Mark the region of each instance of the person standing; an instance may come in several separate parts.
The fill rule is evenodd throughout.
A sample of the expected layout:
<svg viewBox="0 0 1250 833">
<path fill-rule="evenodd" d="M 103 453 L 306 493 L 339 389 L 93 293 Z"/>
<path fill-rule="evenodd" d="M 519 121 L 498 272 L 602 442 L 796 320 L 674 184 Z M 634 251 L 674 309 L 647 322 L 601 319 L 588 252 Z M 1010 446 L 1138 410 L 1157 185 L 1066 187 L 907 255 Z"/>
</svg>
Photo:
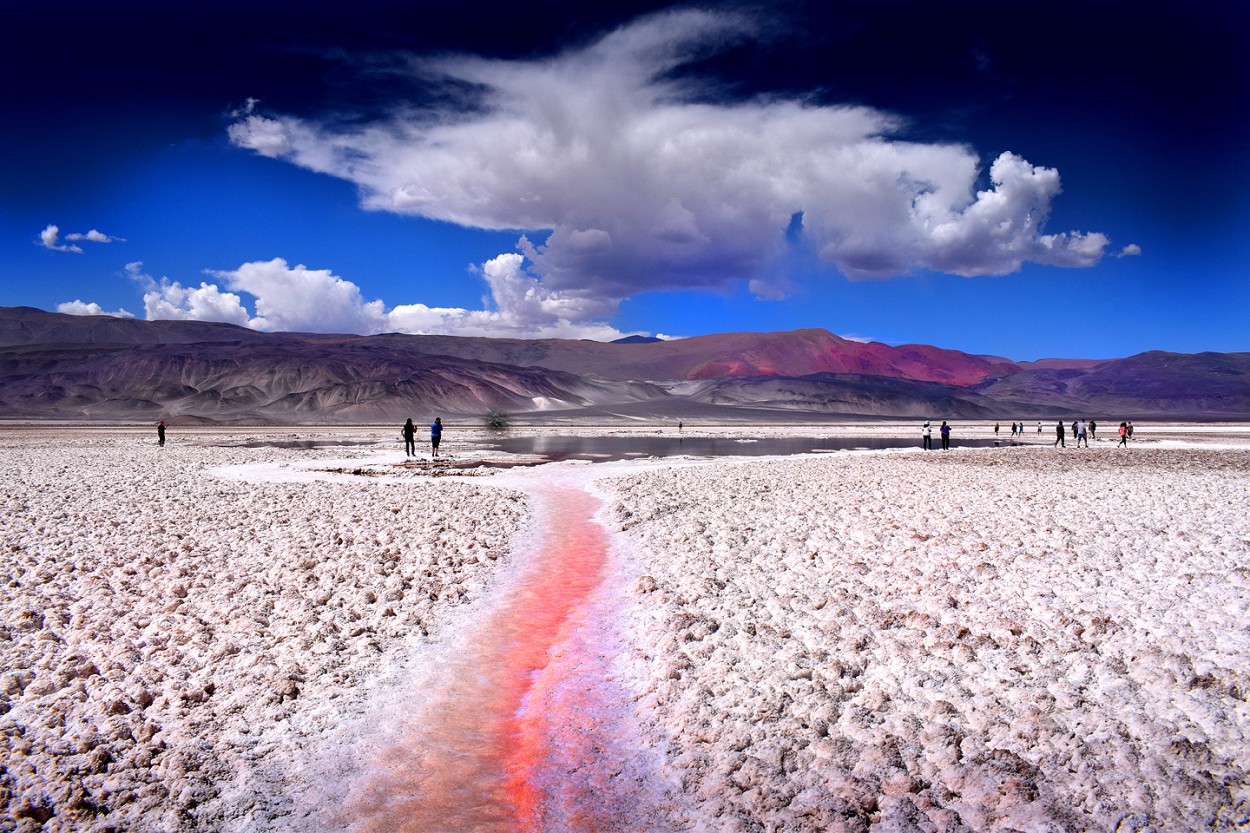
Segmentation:
<svg viewBox="0 0 1250 833">
<path fill-rule="evenodd" d="M 415 433 L 415 426 L 412 419 L 408 418 L 401 430 L 405 444 L 406 457 L 416 456 Z"/>
<path fill-rule="evenodd" d="M 165 443 L 166 426 L 163 420 L 159 420 L 156 427 L 157 428 L 158 444 L 159 447 L 163 447 Z"/>
<path fill-rule="evenodd" d="M 1066 447 L 1065 438 L 1065 427 L 1063 421 L 1059 420 L 1056 425 L 1056 439 L 1054 445 L 1058 447 Z"/>
<path fill-rule="evenodd" d="M 925 450 L 932 450 L 931 436 L 932 432 L 931 423 L 929 420 L 925 420 L 922 430 L 922 448 Z"/>
<path fill-rule="evenodd" d="M 1096 423 L 1094 419 L 1090 419 L 1088 423 L 1088 429 L 1089 439 L 1096 440 Z"/>
<path fill-rule="evenodd" d="M 1127 448 L 1127 442 L 1128 430 L 1125 422 L 1121 422 L 1118 431 L 1120 439 L 1117 447 L 1123 447 Z"/>
<path fill-rule="evenodd" d="M 1127 435 L 1128 439 L 1132 439 L 1134 430 L 1133 424 L 1130 420 L 1127 423 Z"/>
<path fill-rule="evenodd" d="M 994 427 L 995 441 L 997 441 L 999 433 L 1000 427 L 999 423 L 996 420 Z"/>
<path fill-rule="evenodd" d="M 1037 434 L 1041 436 L 1043 429 L 1041 421 L 1038 421 L 1037 426 Z"/>
<path fill-rule="evenodd" d="M 949 450 L 949 441 L 951 429 L 947 422 L 944 420 L 940 426 L 941 444 L 943 450 Z"/>
<path fill-rule="evenodd" d="M 1086 448 L 1089 448 L 1087 430 L 1087 422 L 1082 418 L 1077 427 L 1077 447 L 1080 447 L 1083 443 Z"/>
<path fill-rule="evenodd" d="M 441 439 L 442 429 L 441 417 L 437 417 L 430 427 L 430 434 L 433 456 L 437 457 Z"/>
</svg>

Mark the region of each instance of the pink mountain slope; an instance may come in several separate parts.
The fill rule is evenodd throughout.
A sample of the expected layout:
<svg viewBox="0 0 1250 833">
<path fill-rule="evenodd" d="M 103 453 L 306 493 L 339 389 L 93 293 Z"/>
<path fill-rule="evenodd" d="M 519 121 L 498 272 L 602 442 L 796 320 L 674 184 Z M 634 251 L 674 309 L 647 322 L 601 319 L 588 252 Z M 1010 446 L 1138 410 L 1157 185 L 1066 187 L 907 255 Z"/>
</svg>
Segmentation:
<svg viewBox="0 0 1250 833">
<path fill-rule="evenodd" d="M 712 357 L 690 370 L 685 378 L 700 379 L 752 376 L 797 376 L 815 373 L 852 373 L 969 386 L 1001 373 L 1003 369 L 982 358 L 957 351 L 922 345 L 890 346 L 876 342 L 862 343 L 845 339 L 821 329 L 806 329 L 782 333 L 751 333 L 729 334 L 688 339 Z"/>
</svg>

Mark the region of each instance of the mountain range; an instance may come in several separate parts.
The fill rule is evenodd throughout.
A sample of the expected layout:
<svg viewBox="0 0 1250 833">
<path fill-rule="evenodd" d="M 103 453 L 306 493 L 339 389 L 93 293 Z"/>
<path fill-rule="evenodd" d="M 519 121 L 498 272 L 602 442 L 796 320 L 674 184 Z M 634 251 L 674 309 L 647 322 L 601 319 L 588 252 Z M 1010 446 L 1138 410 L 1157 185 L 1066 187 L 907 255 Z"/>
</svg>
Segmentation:
<svg viewBox="0 0 1250 833">
<path fill-rule="evenodd" d="M 1242 419 L 1250 416 L 1250 353 L 1182 354 L 1152 351 L 1121 359 L 1047 359 L 1026 363 L 923 345 L 894 346 L 848 340 L 818 328 L 775 333 L 727 333 L 671 340 L 626 339 L 616 342 L 472 338 L 440 335 L 266 333 L 226 324 L 191 321 L 153 321 L 50 313 L 27 307 L 0 308 L 0 418 L 52 420 L 169 420 L 186 423 L 376 423 L 438 415 L 477 417 L 496 411 L 530 423 L 570 419 L 786 422 L 895 417 L 978 418 L 1008 421 L 1080 416 L 1108 420 L 1129 418 Z"/>
</svg>

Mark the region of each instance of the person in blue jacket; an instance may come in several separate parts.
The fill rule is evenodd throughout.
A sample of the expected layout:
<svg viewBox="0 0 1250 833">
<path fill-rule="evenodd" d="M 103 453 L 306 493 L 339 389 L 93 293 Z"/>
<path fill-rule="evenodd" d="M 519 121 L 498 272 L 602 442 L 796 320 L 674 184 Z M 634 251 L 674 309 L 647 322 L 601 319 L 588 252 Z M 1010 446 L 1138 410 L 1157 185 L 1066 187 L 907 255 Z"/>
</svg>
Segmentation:
<svg viewBox="0 0 1250 833">
<path fill-rule="evenodd" d="M 430 425 L 430 435 L 432 448 L 434 457 L 438 457 L 438 450 L 441 438 L 442 430 L 441 416 Z"/>
</svg>

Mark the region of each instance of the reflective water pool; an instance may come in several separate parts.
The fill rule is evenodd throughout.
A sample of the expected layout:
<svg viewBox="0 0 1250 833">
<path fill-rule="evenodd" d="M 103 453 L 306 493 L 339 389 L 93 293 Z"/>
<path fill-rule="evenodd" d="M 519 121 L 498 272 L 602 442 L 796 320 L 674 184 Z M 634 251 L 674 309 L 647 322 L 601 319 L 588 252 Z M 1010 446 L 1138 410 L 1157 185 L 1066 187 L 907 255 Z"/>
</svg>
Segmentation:
<svg viewBox="0 0 1250 833">
<path fill-rule="evenodd" d="M 552 434 L 544 435 L 502 436 L 482 441 L 482 446 L 512 454 L 538 455 L 553 461 L 577 459 L 597 461 L 607 461 L 647 457 L 693 456 L 701 457 L 790 455 L 860 449 L 874 450 L 919 447 L 921 438 L 813 437 L 761 437 L 757 439 L 699 436 L 641 436 L 633 435 L 581 436 Z M 1018 444 L 1011 440 L 971 439 L 952 437 L 952 448 L 1005 446 Z M 941 443 L 935 436 L 932 441 L 936 449 Z"/>
</svg>

